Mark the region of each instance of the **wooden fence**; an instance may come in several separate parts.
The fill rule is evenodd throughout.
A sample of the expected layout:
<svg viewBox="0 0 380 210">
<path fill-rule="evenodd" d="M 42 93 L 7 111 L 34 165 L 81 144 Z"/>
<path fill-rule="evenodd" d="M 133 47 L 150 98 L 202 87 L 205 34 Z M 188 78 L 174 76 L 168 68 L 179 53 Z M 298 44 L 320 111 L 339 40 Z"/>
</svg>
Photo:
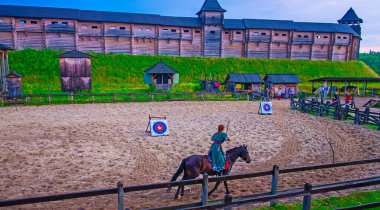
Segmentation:
<svg viewBox="0 0 380 210">
<path fill-rule="evenodd" d="M 271 201 L 273 202 L 277 199 L 288 198 L 298 196 L 304 196 L 303 209 L 307 210 L 310 209 L 310 203 L 312 195 L 322 193 L 347 189 L 371 186 L 380 184 L 380 177 L 375 177 L 364 179 L 322 185 L 313 187 L 310 183 L 305 184 L 304 189 L 294 189 L 283 191 L 278 191 L 278 182 L 281 174 L 310 171 L 324 169 L 375 163 L 380 163 L 380 158 L 373 159 L 317 165 L 280 169 L 280 166 L 273 166 L 273 170 L 250 173 L 209 178 L 205 173 L 203 179 L 198 179 L 145 185 L 125 187 L 120 181 L 117 185 L 118 188 L 79 192 L 55 195 L 39 197 L 24 198 L 12 200 L 4 200 L 0 201 L 0 207 L 5 207 L 55 201 L 59 201 L 71 199 L 91 197 L 105 195 L 118 194 L 118 210 L 124 210 L 126 205 L 124 202 L 125 193 L 167 188 L 172 187 L 191 185 L 202 185 L 201 196 L 201 201 L 196 203 L 191 203 L 182 205 L 161 207 L 156 209 L 210 209 L 219 208 L 250 203 Z M 208 188 L 208 184 L 219 181 L 227 181 L 245 179 L 250 178 L 261 177 L 264 176 L 272 176 L 271 188 L 271 192 L 262 194 L 245 196 L 237 198 L 233 198 L 227 194 L 224 200 L 219 200 L 209 201 L 207 196 Z M 380 206 L 379 202 L 370 206 Z"/>
<path fill-rule="evenodd" d="M 380 113 L 371 112 L 371 110 L 368 106 L 364 111 L 361 111 L 357 108 L 354 109 L 349 106 L 341 105 L 339 100 L 336 104 L 331 104 L 331 101 L 324 102 L 322 98 L 321 101 L 319 101 L 313 98 L 310 100 L 301 97 L 298 101 L 291 99 L 290 106 L 291 109 L 296 109 L 302 112 L 307 113 L 313 113 L 319 116 L 331 116 L 335 120 L 352 120 L 354 123 L 359 125 L 370 124 L 377 126 L 378 130 L 380 130 Z"/>
<path fill-rule="evenodd" d="M 12 97 L 0 96 L 0 106 L 15 105 L 39 105 L 62 104 L 74 104 L 97 103 L 107 103 L 130 102 L 166 101 L 222 101 L 245 100 L 252 100 L 256 98 L 260 98 L 260 96 L 249 94 L 244 92 L 240 93 L 235 93 L 223 92 L 217 93 L 195 92 L 175 92 L 171 93 L 114 93 L 92 94 L 29 94 L 16 98 Z"/>
</svg>

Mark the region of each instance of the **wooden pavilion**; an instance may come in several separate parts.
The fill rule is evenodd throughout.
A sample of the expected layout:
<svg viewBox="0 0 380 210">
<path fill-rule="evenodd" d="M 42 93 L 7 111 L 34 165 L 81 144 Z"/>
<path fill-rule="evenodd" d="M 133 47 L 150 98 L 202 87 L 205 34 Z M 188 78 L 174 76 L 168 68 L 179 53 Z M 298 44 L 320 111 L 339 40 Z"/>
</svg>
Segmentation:
<svg viewBox="0 0 380 210">
<path fill-rule="evenodd" d="M 59 59 L 60 66 L 61 84 L 61 88 L 63 92 L 70 92 L 84 90 L 91 90 L 91 60 L 92 56 L 79 51 L 73 50 L 75 51 L 69 51 L 57 56 Z"/>
<path fill-rule="evenodd" d="M 264 82 L 262 78 L 261 78 L 259 74 L 247 73 L 229 73 L 224 83 L 226 85 L 227 91 L 232 92 L 240 91 L 244 91 L 261 92 L 261 87 Z"/>
<path fill-rule="evenodd" d="M 297 76 L 296 74 L 267 74 L 264 79 L 265 83 L 269 83 L 274 86 L 274 93 L 277 93 L 280 88 L 281 88 L 283 95 L 284 95 L 287 90 L 293 88 L 295 92 L 295 94 L 298 94 L 299 91 L 298 84 L 302 82 L 301 81 Z"/>
<path fill-rule="evenodd" d="M 156 87 L 156 90 L 163 90 L 165 91 L 169 89 L 172 89 L 173 84 L 178 84 L 179 82 L 179 73 L 174 69 L 166 64 L 162 61 L 160 61 L 150 68 L 145 71 L 144 74 L 144 83 L 152 86 L 152 85 Z"/>
<path fill-rule="evenodd" d="M 0 91 L 5 90 L 6 90 L 6 80 L 5 76 L 9 73 L 9 69 L 8 52 L 9 50 L 13 50 L 11 48 L 5 45 L 1 44 L 0 45 Z"/>
<path fill-rule="evenodd" d="M 362 83 L 362 96 L 365 96 L 368 89 L 368 83 L 380 83 L 380 78 L 375 78 L 355 77 L 325 77 L 323 78 L 309 80 L 309 82 L 312 82 L 312 90 L 315 90 L 314 83 L 317 82 L 322 83 L 326 82 L 328 84 L 332 87 L 334 82 L 335 83 L 344 83 L 343 90 L 345 95 L 349 91 L 350 87 L 354 87 L 349 84 L 354 83 Z M 376 91 L 380 90 L 380 89 L 372 89 L 372 95 L 376 95 L 375 94 Z"/>
</svg>

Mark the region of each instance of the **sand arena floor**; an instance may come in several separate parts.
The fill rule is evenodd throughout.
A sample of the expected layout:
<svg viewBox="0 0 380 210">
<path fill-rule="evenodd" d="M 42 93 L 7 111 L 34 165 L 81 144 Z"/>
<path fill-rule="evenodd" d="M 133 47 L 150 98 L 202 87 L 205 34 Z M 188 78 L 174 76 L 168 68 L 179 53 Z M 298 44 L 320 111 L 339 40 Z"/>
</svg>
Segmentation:
<svg viewBox="0 0 380 210">
<path fill-rule="evenodd" d="M 275 163 L 283 167 L 332 162 L 332 154 L 327 139 L 331 141 L 335 149 L 337 161 L 344 161 L 380 157 L 380 132 L 360 126 L 313 116 L 288 109 L 289 101 L 274 101 L 275 114 L 268 116 L 257 115 L 258 102 L 180 102 L 76 105 L 6 108 L 0 108 L 0 129 L 1 133 L 0 162 L 0 200 L 106 188 L 114 188 L 119 180 L 126 186 L 169 181 L 182 159 L 193 154 L 207 154 L 211 143 L 209 139 L 216 129 L 217 125 L 231 121 L 229 132 L 232 142 L 224 143 L 225 150 L 247 143 L 253 161 L 249 164 L 238 162 L 233 169 L 232 174 L 270 170 Z M 380 167 L 374 163 L 364 166 L 358 166 L 285 175 L 280 178 L 280 190 L 302 186 L 306 182 L 311 182 L 315 185 L 326 183 L 380 175 Z M 191 191 L 187 190 L 184 198 L 178 202 L 173 200 L 174 192 L 168 193 L 165 189 L 127 194 L 125 198 L 126 206 L 135 209 L 198 201 L 200 197 L 199 187 L 194 187 Z M 12 209 L 116 209 L 117 196 L 113 195 L 40 204 L 20 206 Z M 234 196 L 253 194 L 269 191 L 270 185 L 270 177 L 229 182 Z M 158 138 L 151 137 L 144 132 L 148 122 L 148 115 L 165 116 L 169 118 L 171 136 Z M 211 199 L 222 198 L 225 189 L 221 188 Z"/>
</svg>

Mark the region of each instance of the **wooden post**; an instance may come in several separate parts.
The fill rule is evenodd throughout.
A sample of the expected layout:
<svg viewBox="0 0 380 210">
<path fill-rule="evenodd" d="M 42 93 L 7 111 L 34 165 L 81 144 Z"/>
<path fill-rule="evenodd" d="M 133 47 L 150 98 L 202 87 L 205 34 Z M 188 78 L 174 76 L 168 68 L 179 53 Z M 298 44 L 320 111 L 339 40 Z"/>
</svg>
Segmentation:
<svg viewBox="0 0 380 210">
<path fill-rule="evenodd" d="M 304 194 L 305 192 L 303 199 L 303 210 L 310 210 L 311 206 L 311 197 L 312 185 L 310 183 L 306 183 L 304 186 Z"/>
<path fill-rule="evenodd" d="M 71 104 L 74 104 L 74 96 L 72 92 L 70 95 Z"/>
<path fill-rule="evenodd" d="M 204 173 L 203 176 L 202 189 L 201 194 L 201 198 L 202 206 L 204 206 L 208 204 L 208 174 L 206 173 Z"/>
<path fill-rule="evenodd" d="M 378 129 L 376 129 L 380 131 L 380 119 L 377 124 L 378 125 Z"/>
<path fill-rule="evenodd" d="M 271 191 L 271 195 L 276 195 L 278 187 L 279 171 L 279 167 L 278 165 L 274 165 L 273 168 L 272 174 Z M 275 206 L 276 202 L 275 200 L 271 200 L 270 202 L 270 206 Z"/>
<path fill-rule="evenodd" d="M 95 97 L 96 96 L 92 95 L 92 102 L 94 105 L 95 101 Z"/>
<path fill-rule="evenodd" d="M 118 210 L 124 210 L 124 193 L 123 184 L 122 182 L 118 182 L 117 184 L 118 192 Z"/>
<path fill-rule="evenodd" d="M 50 106 L 52 99 L 51 101 L 52 97 L 51 99 L 51 94 L 49 92 L 48 98 L 48 102 Z"/>
<path fill-rule="evenodd" d="M 347 89 L 347 81 L 345 81 L 344 84 L 344 95 L 346 95 Z"/>
<path fill-rule="evenodd" d="M 366 107 L 365 112 L 363 123 L 368 123 L 369 122 L 370 108 L 371 107 Z"/>
<path fill-rule="evenodd" d="M 360 120 L 359 109 L 357 108 L 356 107 L 355 112 L 354 124 L 359 125 L 360 125 Z"/>
</svg>

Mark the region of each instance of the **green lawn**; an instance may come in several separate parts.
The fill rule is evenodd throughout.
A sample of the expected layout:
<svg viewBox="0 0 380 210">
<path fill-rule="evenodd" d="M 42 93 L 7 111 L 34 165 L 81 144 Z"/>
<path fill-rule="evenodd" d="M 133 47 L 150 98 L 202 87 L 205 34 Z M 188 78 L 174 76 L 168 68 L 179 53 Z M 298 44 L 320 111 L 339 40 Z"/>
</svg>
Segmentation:
<svg viewBox="0 0 380 210">
<path fill-rule="evenodd" d="M 263 59 L 219 58 L 207 58 L 193 57 L 189 58 L 181 57 L 157 56 L 135 56 L 119 54 L 100 54 L 90 53 L 96 57 L 92 60 L 93 93 L 122 92 L 148 92 L 148 86 L 143 84 L 143 72 L 160 60 L 162 60 L 180 72 L 180 84 L 174 86 L 174 91 L 200 91 L 199 81 L 212 77 L 223 82 L 229 72 L 244 73 L 259 73 L 262 77 L 267 73 L 294 73 L 298 75 L 303 82 L 300 86 L 302 90 L 310 91 L 311 84 L 306 81 L 314 78 L 325 77 L 349 76 L 354 77 L 377 77 L 378 75 L 364 63 L 360 61 L 341 62 L 319 61 L 310 61 L 279 59 Z M 62 52 L 45 49 L 40 51 L 28 49 L 21 51 L 14 51 L 9 54 L 10 69 L 19 73 L 24 76 L 23 81 L 23 87 L 24 93 L 60 93 L 59 64 L 58 60 L 55 56 Z"/>
<path fill-rule="evenodd" d="M 333 197 L 322 199 L 312 199 L 311 209 L 320 210 L 331 210 L 339 208 L 351 207 L 371 203 L 380 202 L 380 190 L 376 191 L 366 192 L 356 192 L 352 194 L 338 197 Z M 264 207 L 258 209 L 260 210 L 283 210 L 302 209 L 302 202 L 298 203 L 286 204 L 278 204 L 274 207 Z M 379 207 L 374 209 L 380 209 Z"/>
</svg>

